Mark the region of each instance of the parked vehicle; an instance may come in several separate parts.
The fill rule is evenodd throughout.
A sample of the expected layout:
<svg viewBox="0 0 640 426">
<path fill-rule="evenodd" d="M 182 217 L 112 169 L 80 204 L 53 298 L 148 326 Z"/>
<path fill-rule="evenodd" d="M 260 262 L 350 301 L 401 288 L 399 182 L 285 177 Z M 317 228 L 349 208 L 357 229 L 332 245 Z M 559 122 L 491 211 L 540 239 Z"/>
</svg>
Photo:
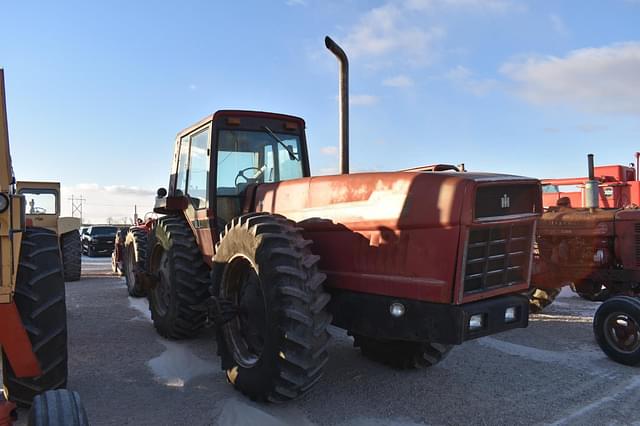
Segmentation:
<svg viewBox="0 0 640 426">
<path fill-rule="evenodd" d="M 36 426 L 51 425 L 87 426 L 86 414 L 77 394 L 63 389 L 66 385 L 68 368 L 67 331 L 65 289 L 58 234 L 53 230 L 38 226 L 36 221 L 27 221 L 25 210 L 28 205 L 24 194 L 19 193 L 16 188 L 9 143 L 4 78 L 4 71 L 0 68 L 0 225 L 0 337 L 0 345 L 2 349 L 2 376 L 4 392 L 0 398 L 0 422 L 10 425 L 16 404 L 27 407 L 33 403 L 29 424 Z M 48 213 L 36 210 L 34 202 L 30 214 Z"/>
<path fill-rule="evenodd" d="M 569 285 L 582 297 L 589 300 L 607 300 L 599 308 L 594 318 L 594 330 L 598 343 L 606 354 L 616 361 L 626 364 L 640 364 L 640 243 L 640 210 L 635 202 L 640 194 L 640 183 L 636 179 L 635 170 L 621 166 L 608 166 L 599 170 L 622 171 L 622 176 L 597 176 L 591 153 L 588 157 L 589 175 L 582 183 L 581 194 L 568 194 L 558 199 L 557 206 L 549 207 L 540 220 L 538 226 L 537 247 L 530 302 L 532 311 L 539 311 L 553 302 L 562 287 Z M 607 208 L 600 208 L 600 201 L 607 200 Z"/>
<path fill-rule="evenodd" d="M 123 258 L 124 244 L 125 240 L 130 227 L 128 226 L 122 226 L 117 228 L 116 235 L 114 242 L 114 246 L 111 257 L 112 259 L 112 273 L 119 275 L 124 275 L 124 256 Z"/>
<path fill-rule="evenodd" d="M 60 182 L 46 182 L 18 181 L 16 185 L 18 193 L 25 196 L 28 206 L 26 210 L 26 221 L 30 226 L 34 225 L 54 231 L 58 236 L 63 265 L 64 281 L 75 281 L 81 278 L 81 240 L 78 231 L 81 224 L 81 218 L 60 216 Z"/>
<path fill-rule="evenodd" d="M 349 331 L 365 356 L 401 368 L 429 367 L 443 359 L 454 345 L 476 338 L 528 325 L 528 299 L 521 294 L 528 289 L 535 224 L 542 210 L 539 180 L 517 176 L 482 173 L 438 172 L 439 167 L 393 172 L 349 174 L 348 133 L 347 57 L 339 46 L 327 37 L 326 45 L 340 60 L 341 147 L 340 176 L 311 177 L 303 119 L 289 115 L 250 111 L 218 111 L 177 134 L 168 190 L 159 189 L 155 212 L 167 215 L 152 222 L 147 238 L 144 276 L 154 328 L 164 337 L 180 339 L 193 336 L 210 320 L 217 328 L 218 352 L 229 382 L 252 399 L 280 402 L 300 396 L 318 382 L 328 359 L 329 323 Z"/>
<path fill-rule="evenodd" d="M 88 226 L 82 237 L 82 247 L 83 253 L 91 257 L 99 255 L 111 255 L 114 248 L 117 227 L 109 225 L 94 225 Z"/>
</svg>

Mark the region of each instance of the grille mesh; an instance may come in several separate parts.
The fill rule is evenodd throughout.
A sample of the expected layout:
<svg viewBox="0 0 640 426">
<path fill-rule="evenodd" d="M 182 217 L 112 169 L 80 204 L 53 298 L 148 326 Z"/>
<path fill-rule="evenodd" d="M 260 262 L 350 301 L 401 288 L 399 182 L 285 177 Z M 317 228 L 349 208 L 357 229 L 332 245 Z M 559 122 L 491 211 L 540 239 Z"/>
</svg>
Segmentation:
<svg viewBox="0 0 640 426">
<path fill-rule="evenodd" d="M 464 272 L 464 293 L 474 292 L 507 286 L 525 281 L 528 276 L 532 238 L 532 224 L 501 224 L 488 227 L 470 229 L 467 247 L 466 262 Z"/>
</svg>

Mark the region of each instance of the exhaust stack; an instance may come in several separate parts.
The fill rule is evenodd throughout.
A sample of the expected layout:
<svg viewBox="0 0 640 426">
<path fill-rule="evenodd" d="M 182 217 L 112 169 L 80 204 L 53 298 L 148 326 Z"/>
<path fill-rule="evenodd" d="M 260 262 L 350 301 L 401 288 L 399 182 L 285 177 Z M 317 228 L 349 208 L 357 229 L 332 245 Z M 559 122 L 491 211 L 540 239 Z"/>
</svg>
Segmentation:
<svg viewBox="0 0 640 426">
<path fill-rule="evenodd" d="M 340 64 L 339 85 L 339 98 L 340 106 L 339 110 L 340 130 L 340 144 L 339 148 L 340 154 L 340 162 L 339 166 L 341 174 L 349 174 L 349 113 L 348 68 L 349 68 L 347 55 L 342 48 L 329 37 L 325 36 L 325 45 L 337 58 Z"/>
<path fill-rule="evenodd" d="M 585 184 L 583 192 L 584 200 L 583 206 L 592 210 L 599 207 L 599 181 L 595 180 L 594 163 L 594 158 L 593 154 L 588 154 L 588 180 Z"/>
</svg>

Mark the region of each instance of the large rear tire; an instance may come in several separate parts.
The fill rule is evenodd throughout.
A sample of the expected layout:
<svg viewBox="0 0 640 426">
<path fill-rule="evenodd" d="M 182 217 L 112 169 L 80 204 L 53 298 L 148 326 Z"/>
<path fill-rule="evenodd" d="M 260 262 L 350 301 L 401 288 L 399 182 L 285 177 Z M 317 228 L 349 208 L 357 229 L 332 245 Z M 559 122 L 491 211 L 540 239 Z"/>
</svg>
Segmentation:
<svg viewBox="0 0 640 426">
<path fill-rule="evenodd" d="M 160 335 L 167 338 L 178 339 L 194 337 L 205 324 L 207 313 L 197 307 L 207 299 L 210 282 L 210 274 L 190 228 L 183 218 L 174 216 L 165 216 L 157 221 L 151 233 L 148 247 L 152 250 L 148 258 L 148 272 L 157 279 L 155 284 L 148 294 L 151 316 L 155 327 Z"/>
<path fill-rule="evenodd" d="M 46 392 L 35 397 L 29 415 L 28 422 L 28 426 L 88 426 L 89 423 L 86 411 L 77 392 L 64 389 L 60 389 Z"/>
<path fill-rule="evenodd" d="M 442 361 L 448 354 L 453 346 L 442 344 L 426 342 L 417 342 L 377 339 L 358 335 L 354 335 L 354 347 L 360 347 L 362 355 L 374 361 L 382 363 L 398 369 L 416 369 L 430 367 Z"/>
<path fill-rule="evenodd" d="M 68 282 L 80 280 L 81 274 L 81 253 L 82 249 L 81 245 L 80 236 L 76 229 L 61 235 L 60 240 L 60 247 L 62 255 L 62 260 L 64 275 L 64 280 Z"/>
<path fill-rule="evenodd" d="M 324 275 L 317 270 L 319 256 L 313 255 L 308 247 L 311 242 L 304 239 L 294 223 L 281 216 L 259 213 L 254 213 L 235 218 L 224 229 L 217 247 L 212 274 L 215 293 L 223 300 L 229 300 L 238 308 L 237 316 L 221 326 L 217 334 L 218 352 L 221 357 L 221 365 L 234 387 L 252 399 L 260 401 L 282 402 L 298 397 L 310 389 L 321 377 L 328 358 L 327 348 L 329 340 L 327 328 L 331 321 L 331 315 L 325 310 L 331 296 L 323 290 Z"/>
<path fill-rule="evenodd" d="M 594 315 L 593 327 L 596 340 L 600 347 L 607 356 L 616 362 L 632 366 L 640 364 L 640 299 L 628 296 L 616 296 L 602 303 Z"/>
<path fill-rule="evenodd" d="M 147 254 L 147 230 L 136 228 L 131 228 L 127 234 L 124 246 L 123 258 L 124 274 L 128 292 L 131 297 L 143 297 L 146 293 L 142 285 L 142 281 L 141 274 L 144 273 Z"/>
<path fill-rule="evenodd" d="M 553 303 L 553 302 L 560 292 L 561 290 L 560 288 L 548 289 L 544 289 L 532 287 L 529 291 L 529 312 L 534 314 L 542 312 L 546 307 Z"/>
<path fill-rule="evenodd" d="M 45 391 L 65 387 L 67 379 L 67 334 L 65 290 L 57 235 L 51 231 L 39 228 L 27 228 L 23 235 L 15 292 L 15 302 L 41 368 L 43 375 L 33 378 L 17 378 L 3 352 L 3 378 L 4 386 L 9 398 L 22 406 L 30 406 L 35 395 Z"/>
</svg>

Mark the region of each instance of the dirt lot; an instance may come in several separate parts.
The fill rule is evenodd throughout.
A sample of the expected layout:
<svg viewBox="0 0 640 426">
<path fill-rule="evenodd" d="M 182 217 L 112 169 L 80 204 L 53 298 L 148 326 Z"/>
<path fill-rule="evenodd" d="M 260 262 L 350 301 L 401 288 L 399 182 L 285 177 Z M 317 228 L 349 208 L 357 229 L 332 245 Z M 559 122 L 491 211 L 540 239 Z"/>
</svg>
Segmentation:
<svg viewBox="0 0 640 426">
<path fill-rule="evenodd" d="M 533 316 L 529 328 L 469 342 L 454 349 L 441 364 L 424 371 L 396 371 L 364 359 L 352 345 L 352 340 L 341 330 L 333 328 L 329 363 L 320 384 L 302 399 L 280 406 L 254 404 L 233 390 L 219 369 L 213 333 L 210 329 L 193 341 L 173 342 L 160 338 L 153 329 L 145 300 L 128 298 L 123 279 L 110 275 L 109 258 L 83 258 L 83 280 L 67 284 L 70 355 L 69 387 L 80 392 L 92 425 L 377 425 L 502 424 L 640 424 L 637 414 L 640 401 L 640 369 L 617 365 L 608 360 L 596 345 L 592 335 L 591 318 L 598 304 L 582 300 L 566 290 L 546 314 Z M 21 412 L 23 425 L 27 416 Z"/>
</svg>

